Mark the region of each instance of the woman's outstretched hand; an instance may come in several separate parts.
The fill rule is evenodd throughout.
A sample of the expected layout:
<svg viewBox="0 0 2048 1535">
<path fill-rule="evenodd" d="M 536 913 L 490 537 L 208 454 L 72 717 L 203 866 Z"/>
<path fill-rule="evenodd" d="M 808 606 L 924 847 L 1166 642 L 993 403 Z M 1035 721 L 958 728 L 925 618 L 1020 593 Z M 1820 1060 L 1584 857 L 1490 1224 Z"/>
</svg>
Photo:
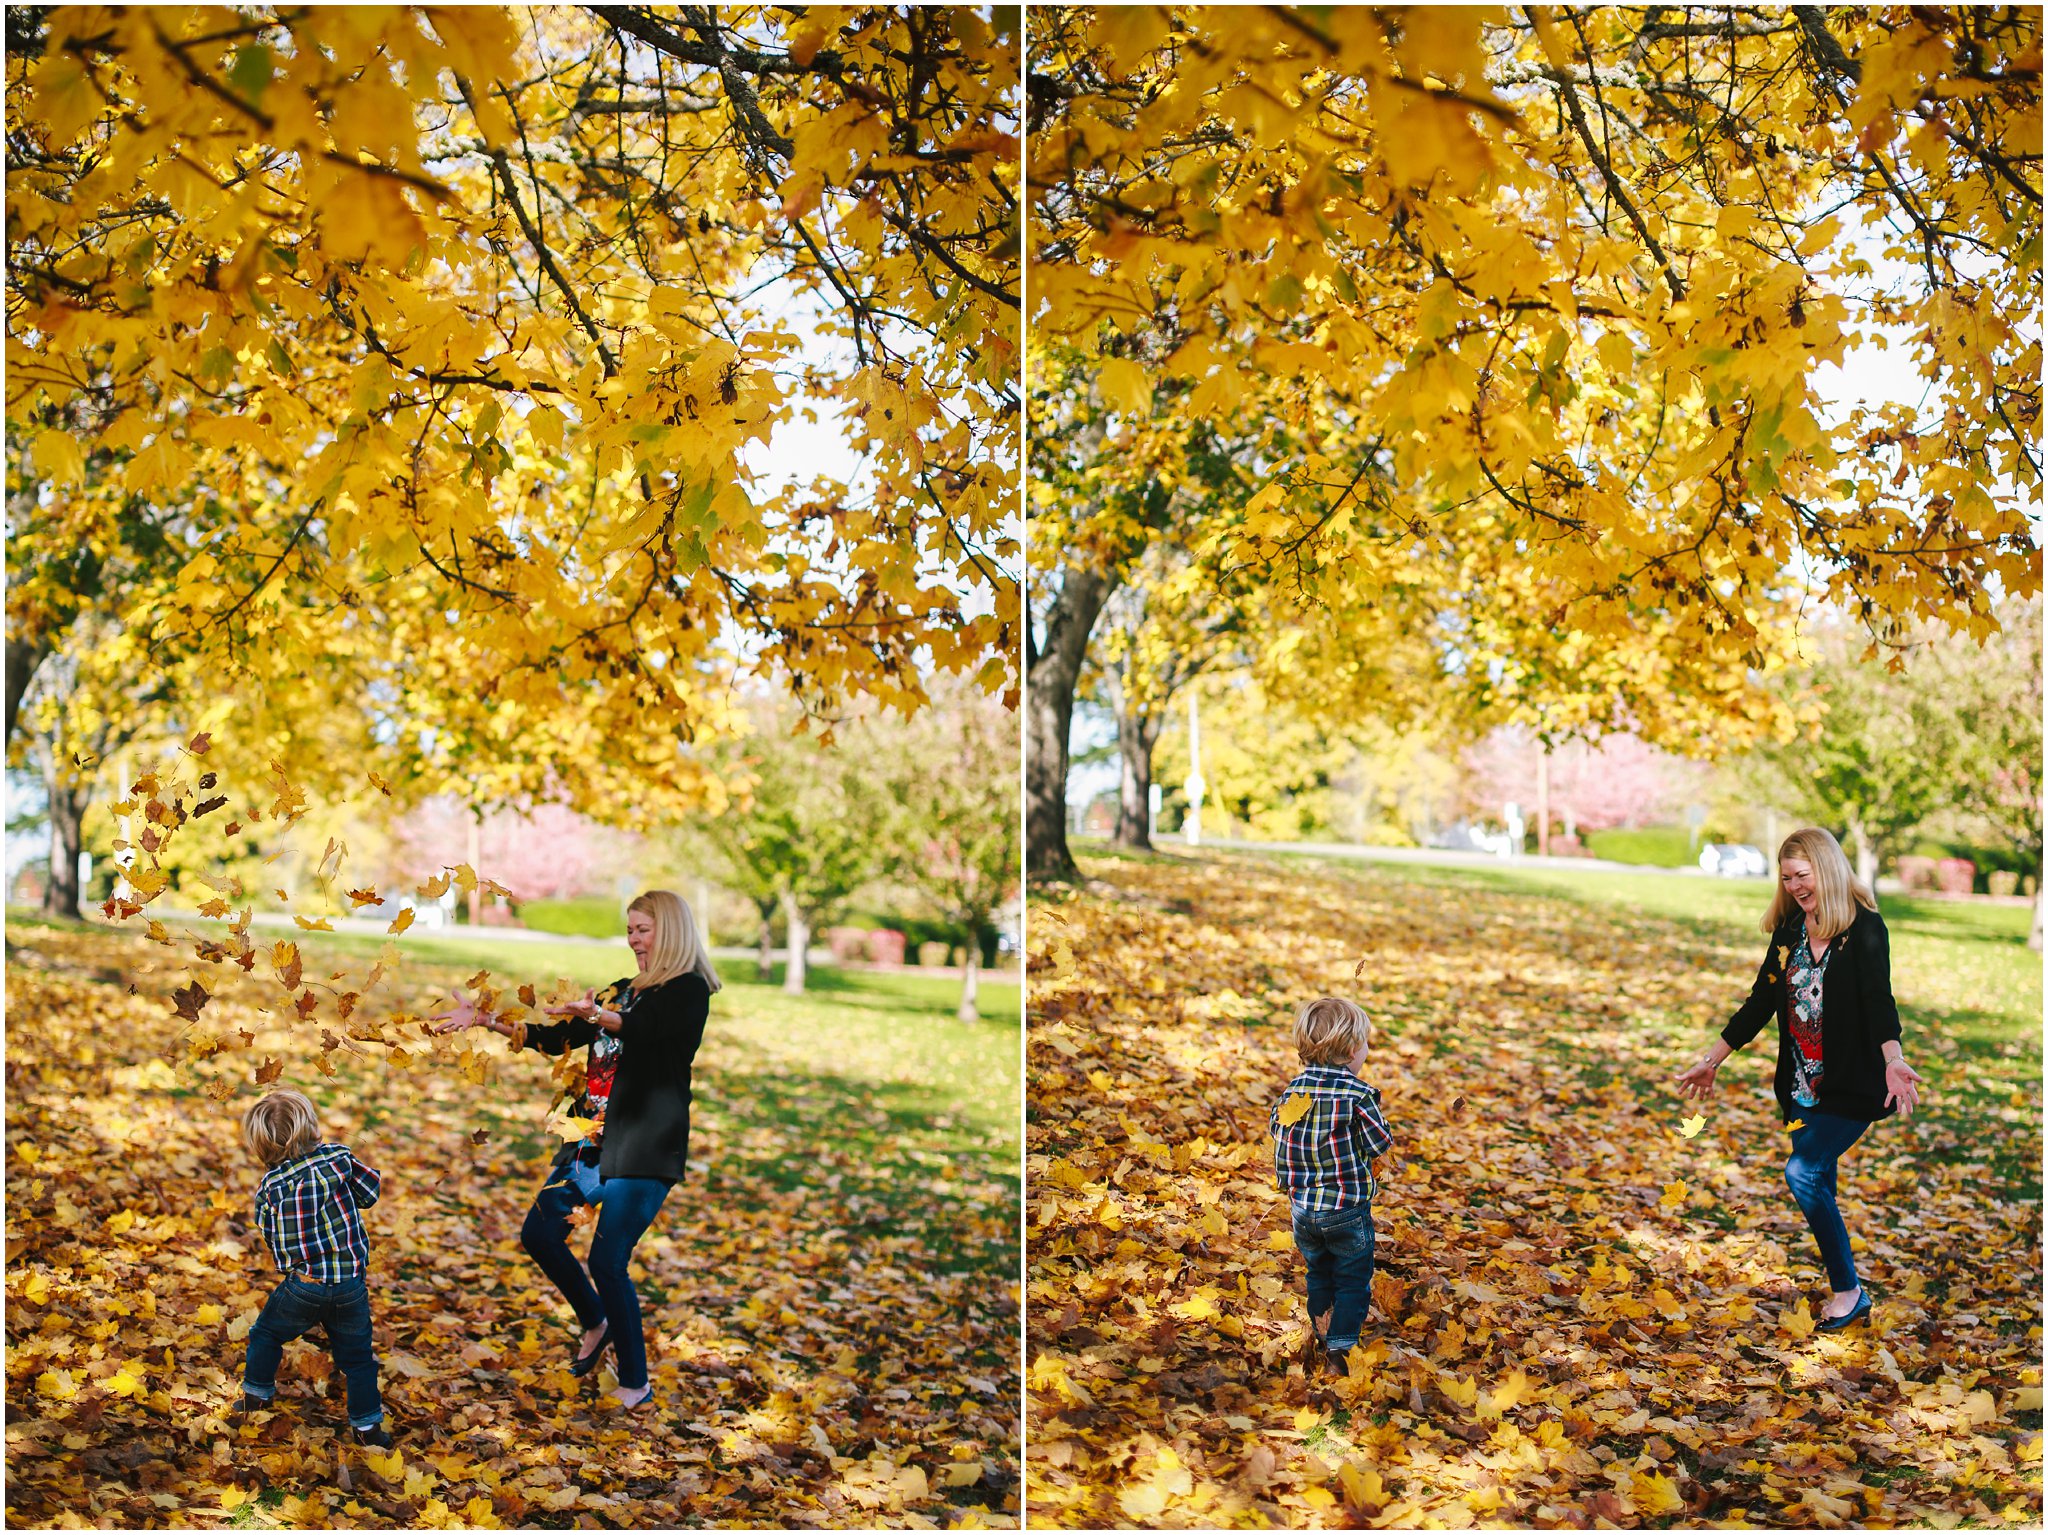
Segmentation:
<svg viewBox="0 0 2048 1535">
<path fill-rule="evenodd" d="M 571 1002 L 551 1005 L 545 1008 L 545 1012 L 551 1017 L 573 1017 L 586 1020 L 596 1019 L 601 1010 L 595 999 L 595 992 L 593 988 L 587 990 L 583 998 Z"/>
<path fill-rule="evenodd" d="M 454 1006 L 447 1012 L 430 1015 L 436 1022 L 431 1032 L 438 1036 L 478 1026 L 486 1027 L 508 1038 L 512 1037 L 513 1025 L 507 1020 L 478 1008 L 472 1000 L 457 993 Z"/>
<path fill-rule="evenodd" d="M 1922 1080 L 1917 1072 L 1901 1059 L 1887 1060 L 1885 1071 L 1885 1081 L 1887 1089 L 1886 1107 L 1896 1105 L 1902 1115 L 1909 1117 L 1919 1100 L 1919 1085 Z"/>
</svg>

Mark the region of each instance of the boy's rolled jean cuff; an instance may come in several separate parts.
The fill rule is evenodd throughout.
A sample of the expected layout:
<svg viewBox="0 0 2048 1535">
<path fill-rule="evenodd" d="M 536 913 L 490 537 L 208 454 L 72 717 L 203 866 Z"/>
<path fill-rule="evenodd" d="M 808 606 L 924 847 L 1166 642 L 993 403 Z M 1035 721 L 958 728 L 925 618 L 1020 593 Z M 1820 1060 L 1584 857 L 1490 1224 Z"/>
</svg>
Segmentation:
<svg viewBox="0 0 2048 1535">
<path fill-rule="evenodd" d="M 274 1384 L 268 1387 L 258 1387 L 244 1379 L 241 1388 L 244 1395 L 266 1402 L 274 1400 L 276 1389 Z M 352 1429 L 362 1430 L 377 1427 L 383 1422 L 384 1414 L 380 1409 L 375 1415 L 361 1420 L 351 1417 L 349 1421 Z"/>
</svg>

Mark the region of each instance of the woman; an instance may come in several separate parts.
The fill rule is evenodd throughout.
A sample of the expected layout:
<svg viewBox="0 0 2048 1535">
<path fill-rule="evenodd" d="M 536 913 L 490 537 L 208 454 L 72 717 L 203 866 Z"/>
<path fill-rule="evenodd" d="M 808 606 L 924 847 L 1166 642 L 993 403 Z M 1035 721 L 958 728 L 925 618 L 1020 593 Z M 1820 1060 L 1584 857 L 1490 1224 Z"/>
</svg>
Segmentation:
<svg viewBox="0 0 2048 1535">
<path fill-rule="evenodd" d="M 1774 1012 L 1779 1022 L 1779 1049 L 1774 1088 L 1793 1141 L 1785 1178 L 1816 1239 L 1834 1293 L 1822 1310 L 1821 1330 L 1840 1331 L 1866 1315 L 1872 1304 L 1855 1271 L 1848 1234 L 1836 1204 L 1836 1162 L 1875 1121 L 1917 1106 L 1919 1077 L 1903 1060 L 1897 1007 L 1890 988 L 1888 936 L 1871 891 L 1855 878 L 1836 839 L 1823 829 L 1806 828 L 1787 837 L 1779 851 L 1780 885 L 1761 926 L 1772 937 L 1749 996 L 1702 1058 L 1677 1078 L 1682 1097 L 1707 1098 L 1720 1063 L 1755 1036 Z"/>
<path fill-rule="evenodd" d="M 523 1223 L 522 1243 L 569 1302 L 584 1330 L 570 1367 L 579 1376 L 594 1370 L 608 1346 L 614 1353 L 618 1385 L 612 1396 L 627 1408 L 642 1408 L 651 1398 L 638 1298 L 627 1268 L 631 1253 L 687 1164 L 692 1064 L 706 1025 L 710 996 L 721 987 L 688 905 L 671 891 L 640 894 L 628 907 L 627 939 L 639 967 L 635 976 L 546 1012 L 563 1023 L 535 1026 L 478 1010 L 465 999 L 442 1018 L 437 1034 L 481 1024 L 524 1046 L 555 1056 L 585 1045 L 589 1050 L 582 1091 L 571 1112 L 597 1122 L 586 1137 L 560 1150 Z M 584 1203 L 599 1208 L 586 1271 L 567 1246 L 571 1212 Z"/>
</svg>

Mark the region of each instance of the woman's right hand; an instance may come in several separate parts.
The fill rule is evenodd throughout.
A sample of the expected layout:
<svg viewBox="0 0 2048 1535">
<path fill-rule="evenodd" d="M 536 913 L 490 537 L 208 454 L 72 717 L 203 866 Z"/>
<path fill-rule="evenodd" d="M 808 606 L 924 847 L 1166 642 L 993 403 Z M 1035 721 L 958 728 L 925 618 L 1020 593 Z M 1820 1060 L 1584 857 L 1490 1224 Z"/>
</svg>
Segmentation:
<svg viewBox="0 0 2048 1535">
<path fill-rule="evenodd" d="M 1715 1083 L 1719 1062 L 1709 1057 L 1705 1057 L 1676 1077 L 1680 1097 L 1692 1099 L 1704 1099 L 1710 1096 Z"/>
</svg>

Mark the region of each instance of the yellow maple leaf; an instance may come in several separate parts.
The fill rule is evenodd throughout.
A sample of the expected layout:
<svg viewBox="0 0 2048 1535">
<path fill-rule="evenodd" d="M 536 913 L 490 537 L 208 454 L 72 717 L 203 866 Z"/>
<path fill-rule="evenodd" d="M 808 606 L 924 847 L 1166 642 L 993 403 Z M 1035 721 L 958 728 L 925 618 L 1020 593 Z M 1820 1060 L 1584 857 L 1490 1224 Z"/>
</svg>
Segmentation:
<svg viewBox="0 0 2048 1535">
<path fill-rule="evenodd" d="M 1806 1123 L 1803 1118 L 1791 1120 L 1786 1127 L 1788 1133 L 1804 1128 Z"/>
<path fill-rule="evenodd" d="M 1780 1328 L 1795 1338 L 1803 1340 L 1814 1332 L 1816 1324 L 1807 1300 L 1802 1297 L 1796 1307 L 1780 1313 Z"/>
<path fill-rule="evenodd" d="M 293 920 L 298 927 L 304 930 L 329 932 L 333 931 L 331 922 L 325 918 L 308 918 L 302 915 L 295 914 Z"/>
<path fill-rule="evenodd" d="M 231 1487 L 222 1490 L 220 1496 L 220 1505 L 223 1511 L 232 1513 L 250 1500 L 254 1494 L 239 1488 Z"/>
<path fill-rule="evenodd" d="M 77 1396 L 77 1386 L 69 1371 L 53 1368 L 42 1373 L 36 1378 L 36 1390 L 39 1395 L 54 1397 L 64 1401 Z"/>
<path fill-rule="evenodd" d="M 1703 1113 L 1681 1121 L 1678 1132 L 1683 1138 L 1690 1139 L 1696 1136 L 1704 1126 L 1706 1122 L 1706 1117 Z"/>
<path fill-rule="evenodd" d="M 394 935 L 403 933 L 411 926 L 415 916 L 416 908 L 408 907 L 402 909 L 387 927 L 387 933 Z"/>
<path fill-rule="evenodd" d="M 1630 1490 L 1631 1499 L 1644 1514 L 1652 1517 L 1684 1512 L 1685 1504 L 1674 1481 L 1654 1472 L 1636 1475 Z"/>
<path fill-rule="evenodd" d="M 1278 1111 L 1278 1122 L 1283 1126 L 1290 1126 L 1300 1121 L 1309 1112 L 1313 1101 L 1310 1095 L 1296 1093 L 1289 1096 Z"/>
<path fill-rule="evenodd" d="M 1152 384 L 1143 367 L 1130 359 L 1110 358 L 1103 361 L 1097 380 L 1101 398 L 1113 409 L 1126 414 L 1143 414 L 1150 409 L 1152 398 Z"/>
</svg>

